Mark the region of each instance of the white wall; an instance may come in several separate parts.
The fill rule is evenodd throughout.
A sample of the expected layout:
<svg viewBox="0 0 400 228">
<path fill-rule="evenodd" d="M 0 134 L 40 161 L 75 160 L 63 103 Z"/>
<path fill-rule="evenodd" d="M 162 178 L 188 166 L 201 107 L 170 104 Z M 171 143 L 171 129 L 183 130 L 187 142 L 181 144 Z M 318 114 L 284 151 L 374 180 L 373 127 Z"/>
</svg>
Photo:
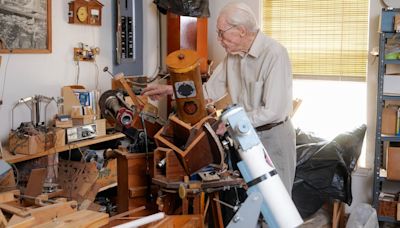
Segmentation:
<svg viewBox="0 0 400 228">
<path fill-rule="evenodd" d="M 0 54 L 2 57 L 2 62 L 0 66 L 0 89 L 2 84 L 6 71 L 6 64 L 8 60 L 7 75 L 3 100 L 4 104 L 0 106 L 0 140 L 4 144 L 7 139 L 11 126 L 11 112 L 12 108 L 18 99 L 40 94 L 51 97 L 55 97 L 60 96 L 62 86 L 75 84 L 77 69 L 75 62 L 73 60 L 73 48 L 77 46 L 80 41 L 91 46 L 100 47 L 100 54 L 96 59 L 99 70 L 99 87 L 103 92 L 111 87 L 111 80 L 110 76 L 102 71 L 105 66 L 109 66 L 112 70 L 112 19 L 111 5 L 112 1 L 108 0 L 99 0 L 104 5 L 103 10 L 102 27 L 92 26 L 76 25 L 68 23 L 68 1 L 52 0 L 52 40 L 53 42 L 51 54 Z M 158 24 L 157 11 L 155 6 L 151 0 L 144 0 L 144 75 L 153 75 L 158 66 Z M 79 83 L 90 89 L 95 89 L 95 77 L 97 73 L 97 69 L 93 63 L 80 62 L 80 78 Z M 30 112 L 25 106 L 21 105 L 14 112 L 14 128 L 16 128 L 21 121 L 30 121 Z M 52 104 L 47 113 L 48 119 L 56 113 L 55 105 Z M 42 114 L 42 121 L 45 115 Z"/>
<path fill-rule="evenodd" d="M 220 62 L 222 61 L 225 55 L 225 51 L 218 42 L 216 32 L 216 22 L 218 14 L 222 7 L 228 3 L 234 1 L 227 0 L 209 1 L 209 2 L 210 13 L 210 17 L 208 23 L 208 31 L 209 31 L 208 35 L 209 55 L 209 59 L 214 60 L 214 68 Z M 244 2 L 246 2 L 253 10 L 255 14 L 256 18 L 261 18 L 261 6 L 262 0 L 248 0 Z M 261 27 L 260 20 L 258 21 Z"/>
<path fill-rule="evenodd" d="M 100 47 L 100 54 L 97 58 L 97 63 L 100 68 L 99 77 L 100 88 L 104 91 L 105 89 L 110 87 L 110 77 L 100 70 L 105 66 L 112 66 L 112 44 L 110 31 L 111 27 L 111 10 L 110 1 L 103 0 L 103 18 L 101 27 L 68 24 L 68 1 L 52 1 L 52 40 L 53 42 L 51 54 L 1 54 L 3 60 L 0 69 L 0 75 L 1 83 L 6 73 L 7 75 L 3 100 L 4 104 L 0 106 L 0 137 L 1 141 L 5 141 L 10 130 L 11 124 L 11 112 L 12 108 L 18 99 L 35 95 L 43 95 L 51 97 L 55 97 L 60 96 L 61 87 L 67 85 L 75 84 L 77 68 L 73 59 L 73 48 L 77 46 L 80 41 L 92 46 Z M 95 78 L 97 71 L 93 63 L 80 62 L 80 83 L 89 89 L 95 89 Z M 22 106 L 15 110 L 14 121 L 14 129 L 22 121 L 30 121 L 30 112 L 26 107 Z M 55 106 L 52 104 L 52 110 L 49 110 L 47 117 L 55 113 Z M 5 72 L 7 63 L 8 62 L 7 72 Z"/>
<path fill-rule="evenodd" d="M 144 60 L 144 67 L 143 65 L 144 72 L 143 74 L 150 77 L 154 76 L 158 69 L 160 65 L 159 54 L 159 47 L 160 49 L 159 40 L 160 42 L 159 35 L 158 14 L 156 6 L 151 0 L 145 0 L 143 3 L 144 16 L 143 21 L 144 25 L 143 27 L 144 35 L 143 33 L 144 46 L 144 50 L 143 54 Z"/>
</svg>

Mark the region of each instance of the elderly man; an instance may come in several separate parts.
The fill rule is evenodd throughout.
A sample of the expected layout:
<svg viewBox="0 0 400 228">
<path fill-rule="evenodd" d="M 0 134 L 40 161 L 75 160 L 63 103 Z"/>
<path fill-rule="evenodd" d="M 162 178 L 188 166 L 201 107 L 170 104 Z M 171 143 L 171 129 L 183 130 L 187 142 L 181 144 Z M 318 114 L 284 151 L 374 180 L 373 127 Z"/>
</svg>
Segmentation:
<svg viewBox="0 0 400 228">
<path fill-rule="evenodd" d="M 225 58 L 218 66 L 208 81 L 203 86 L 206 99 L 216 100 L 229 93 L 233 102 L 243 106 L 273 162 L 282 180 L 290 195 L 294 179 L 296 159 L 295 146 L 295 132 L 289 117 L 292 110 L 292 79 L 291 66 L 287 51 L 281 44 L 260 32 L 255 15 L 246 3 L 231 3 L 223 7 L 217 19 L 217 33 L 219 42 L 223 46 L 227 53 Z M 165 85 L 149 85 L 143 93 L 153 99 L 159 99 L 161 95 L 173 94 L 173 86 Z"/>
</svg>

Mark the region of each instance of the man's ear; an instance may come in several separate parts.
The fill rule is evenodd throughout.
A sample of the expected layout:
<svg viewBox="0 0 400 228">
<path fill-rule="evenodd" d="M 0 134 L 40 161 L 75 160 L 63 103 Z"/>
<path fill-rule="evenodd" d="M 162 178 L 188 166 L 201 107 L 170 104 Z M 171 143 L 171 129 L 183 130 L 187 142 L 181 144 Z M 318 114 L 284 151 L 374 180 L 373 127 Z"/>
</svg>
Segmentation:
<svg viewBox="0 0 400 228">
<path fill-rule="evenodd" d="M 238 25 L 238 29 L 240 33 L 239 33 L 241 37 L 243 37 L 247 35 L 247 30 L 243 25 L 240 25 L 239 27 Z"/>
</svg>

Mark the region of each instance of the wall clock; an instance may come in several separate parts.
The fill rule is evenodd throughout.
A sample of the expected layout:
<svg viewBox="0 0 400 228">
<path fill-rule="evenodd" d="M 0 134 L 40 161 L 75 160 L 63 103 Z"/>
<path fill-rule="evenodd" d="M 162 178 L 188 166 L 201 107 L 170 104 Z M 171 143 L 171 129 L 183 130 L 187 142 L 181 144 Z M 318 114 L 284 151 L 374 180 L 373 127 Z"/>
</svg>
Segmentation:
<svg viewBox="0 0 400 228">
<path fill-rule="evenodd" d="M 101 25 L 101 21 L 102 11 L 103 4 L 96 0 L 74 0 L 70 2 L 69 3 L 69 23 L 74 24 L 95 25 Z"/>
<path fill-rule="evenodd" d="M 82 6 L 78 8 L 77 11 L 77 17 L 80 22 L 86 22 L 87 20 L 88 14 L 88 10 L 86 6 Z"/>
</svg>

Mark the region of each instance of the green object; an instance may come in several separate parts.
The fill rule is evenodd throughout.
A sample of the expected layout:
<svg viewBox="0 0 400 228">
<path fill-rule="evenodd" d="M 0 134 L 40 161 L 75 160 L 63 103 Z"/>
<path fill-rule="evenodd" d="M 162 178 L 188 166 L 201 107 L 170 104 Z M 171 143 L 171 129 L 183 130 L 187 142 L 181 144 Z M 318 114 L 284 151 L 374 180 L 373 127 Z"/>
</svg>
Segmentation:
<svg viewBox="0 0 400 228">
<path fill-rule="evenodd" d="M 394 60 L 398 58 L 398 56 L 400 53 L 396 52 L 391 52 L 393 53 L 389 53 L 385 55 L 385 59 L 388 60 Z"/>
</svg>

